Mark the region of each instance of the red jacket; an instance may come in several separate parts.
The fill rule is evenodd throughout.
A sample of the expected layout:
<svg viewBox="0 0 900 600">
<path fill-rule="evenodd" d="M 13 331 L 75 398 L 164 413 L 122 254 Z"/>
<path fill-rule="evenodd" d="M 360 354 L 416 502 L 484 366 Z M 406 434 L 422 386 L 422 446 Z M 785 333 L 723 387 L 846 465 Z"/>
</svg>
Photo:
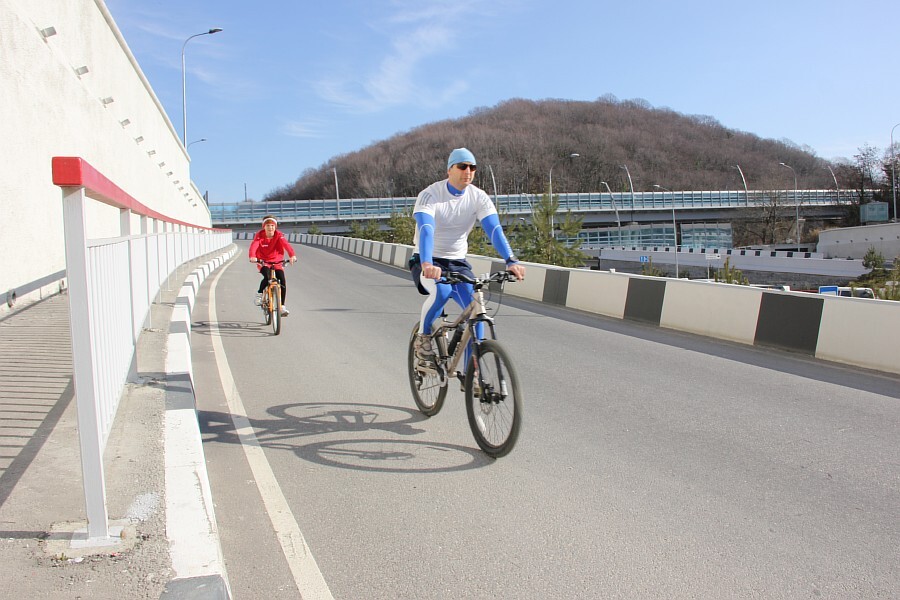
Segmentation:
<svg viewBox="0 0 900 600">
<path fill-rule="evenodd" d="M 291 257 L 295 256 L 295 251 L 285 237 L 280 231 L 276 230 L 272 238 L 267 238 L 264 228 L 256 234 L 249 249 L 249 258 L 254 258 L 269 262 L 279 262 L 283 260 L 285 252 Z M 279 270 L 283 270 L 283 265 L 279 264 L 274 268 Z M 258 265 L 258 269 L 261 269 L 261 265 Z"/>
</svg>

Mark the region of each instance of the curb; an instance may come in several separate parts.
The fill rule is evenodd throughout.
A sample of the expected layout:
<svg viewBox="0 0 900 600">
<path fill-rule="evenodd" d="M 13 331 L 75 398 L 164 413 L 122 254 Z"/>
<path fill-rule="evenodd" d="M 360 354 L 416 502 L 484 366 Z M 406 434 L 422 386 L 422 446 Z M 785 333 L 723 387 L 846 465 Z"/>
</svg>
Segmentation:
<svg viewBox="0 0 900 600">
<path fill-rule="evenodd" d="M 167 339 L 165 368 L 167 377 L 166 410 L 164 423 L 166 514 L 166 532 L 175 577 L 165 587 L 160 599 L 230 600 L 231 595 L 214 512 L 210 486 L 196 411 L 190 343 L 191 321 L 190 317 L 198 291 L 206 278 L 235 255 L 238 249 L 233 246 L 228 251 L 194 270 L 186 279 L 175 301 Z"/>
</svg>

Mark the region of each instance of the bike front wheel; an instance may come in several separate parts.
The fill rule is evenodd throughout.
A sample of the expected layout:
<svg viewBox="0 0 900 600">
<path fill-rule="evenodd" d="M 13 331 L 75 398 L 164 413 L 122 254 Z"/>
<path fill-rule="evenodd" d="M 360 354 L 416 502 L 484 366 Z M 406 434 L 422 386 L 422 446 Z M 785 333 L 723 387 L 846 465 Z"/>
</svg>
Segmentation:
<svg viewBox="0 0 900 600">
<path fill-rule="evenodd" d="M 268 289 L 266 289 L 263 293 L 262 299 L 260 305 L 264 318 L 264 322 L 267 326 L 271 324 L 271 309 L 272 299 Z"/>
<path fill-rule="evenodd" d="M 414 400 L 419 410 L 425 415 L 430 417 L 438 413 L 442 408 L 448 389 L 446 377 L 442 379 L 437 370 L 433 368 L 421 368 L 415 352 L 415 342 L 419 329 L 419 323 L 416 323 L 412 330 L 409 342 L 408 355 L 408 370 L 410 386 Z"/>
<path fill-rule="evenodd" d="M 271 317 L 271 322 L 274 334 L 275 335 L 279 335 L 281 330 L 282 320 L 281 312 L 282 308 L 282 302 L 280 285 L 273 290 L 272 295 L 272 302 L 270 303 Z"/>
<path fill-rule="evenodd" d="M 506 455 L 513 449 L 520 431 L 522 419 L 522 397 L 517 375 L 506 351 L 497 341 L 485 340 L 478 344 L 479 348 L 474 350 L 467 367 L 465 382 L 465 392 L 467 416 L 474 437 L 480 448 L 487 454 L 493 457 L 500 457 Z"/>
</svg>

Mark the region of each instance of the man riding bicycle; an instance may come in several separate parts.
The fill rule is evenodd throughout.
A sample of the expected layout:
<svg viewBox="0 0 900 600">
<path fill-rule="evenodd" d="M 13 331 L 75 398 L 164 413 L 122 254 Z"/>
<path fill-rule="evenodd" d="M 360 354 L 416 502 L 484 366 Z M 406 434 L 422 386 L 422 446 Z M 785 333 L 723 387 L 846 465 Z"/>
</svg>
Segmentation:
<svg viewBox="0 0 900 600">
<path fill-rule="evenodd" d="M 508 270 L 519 279 L 524 279 L 525 269 L 514 255 L 500 224 L 496 209 L 487 193 L 472 184 L 477 166 L 474 154 L 465 147 L 452 150 L 448 160 L 447 178 L 430 185 L 419 194 L 413 211 L 416 224 L 414 243 L 418 259 L 414 256 L 412 272 L 420 291 L 428 294 L 421 311 L 421 328 L 415 344 L 416 356 L 421 360 L 433 360 L 435 353 L 431 337 L 433 324 L 440 316 L 444 306 L 451 296 L 464 309 L 473 299 L 473 286 L 467 283 L 448 284 L 439 282 L 443 271 L 458 272 L 474 278 L 471 265 L 466 261 L 468 235 L 478 219 L 492 245 L 505 260 Z"/>
<path fill-rule="evenodd" d="M 294 250 L 283 234 L 277 230 L 277 221 L 273 215 L 266 215 L 262 222 L 262 228 L 255 236 L 249 248 L 249 261 L 256 263 L 262 262 L 275 263 L 275 275 L 281 286 L 282 298 L 281 316 L 288 316 L 289 312 L 285 305 L 286 297 L 286 279 L 282 263 L 285 252 L 289 255 L 291 264 L 296 262 L 297 258 Z M 255 305 L 260 305 L 263 291 L 268 284 L 271 267 L 259 263 L 257 267 L 262 277 L 255 300 Z"/>
</svg>

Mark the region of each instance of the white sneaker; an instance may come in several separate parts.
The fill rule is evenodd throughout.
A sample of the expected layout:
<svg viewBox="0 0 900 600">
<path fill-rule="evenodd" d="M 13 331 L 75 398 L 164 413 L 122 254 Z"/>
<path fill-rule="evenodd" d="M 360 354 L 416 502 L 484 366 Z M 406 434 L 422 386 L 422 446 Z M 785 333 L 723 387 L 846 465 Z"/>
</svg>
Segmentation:
<svg viewBox="0 0 900 600">
<path fill-rule="evenodd" d="M 427 361 L 434 362 L 435 358 L 435 352 L 432 343 L 432 337 L 429 335 L 418 334 L 414 346 L 415 354 L 418 359 L 422 361 Z"/>
<path fill-rule="evenodd" d="M 289 310 L 284 306 L 282 306 L 281 312 L 281 316 L 284 317 L 289 316 Z"/>
<path fill-rule="evenodd" d="M 262 302 L 262 294 L 258 292 L 255 296 L 254 303 L 257 306 L 261 306 Z"/>
</svg>

